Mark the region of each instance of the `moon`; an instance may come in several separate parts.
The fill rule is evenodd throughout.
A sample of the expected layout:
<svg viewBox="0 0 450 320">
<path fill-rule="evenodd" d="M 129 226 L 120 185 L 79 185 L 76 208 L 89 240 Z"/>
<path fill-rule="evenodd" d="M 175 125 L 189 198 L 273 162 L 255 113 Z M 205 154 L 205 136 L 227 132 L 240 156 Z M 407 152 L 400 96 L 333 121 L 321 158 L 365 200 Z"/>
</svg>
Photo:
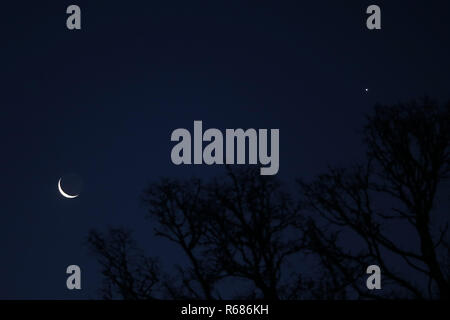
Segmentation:
<svg viewBox="0 0 450 320">
<path fill-rule="evenodd" d="M 64 196 L 66 198 L 72 199 L 77 197 L 80 195 L 76 194 L 78 195 L 70 195 L 64 192 L 61 186 L 61 182 L 62 178 L 60 178 L 58 182 L 58 189 L 62 196 Z"/>
</svg>

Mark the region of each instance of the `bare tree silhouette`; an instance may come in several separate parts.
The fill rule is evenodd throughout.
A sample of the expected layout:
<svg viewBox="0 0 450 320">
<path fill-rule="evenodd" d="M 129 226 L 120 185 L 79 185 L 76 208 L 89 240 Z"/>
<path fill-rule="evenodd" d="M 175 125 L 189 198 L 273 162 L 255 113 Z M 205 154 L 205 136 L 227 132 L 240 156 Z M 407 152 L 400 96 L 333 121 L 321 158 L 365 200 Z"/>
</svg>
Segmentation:
<svg viewBox="0 0 450 320">
<path fill-rule="evenodd" d="M 450 299 L 449 270 L 442 261 L 449 257 L 448 209 L 434 206 L 440 188 L 450 176 L 450 104 L 442 106 L 427 98 L 419 102 L 389 106 L 377 106 L 374 115 L 368 118 L 368 124 L 365 128 L 365 140 L 368 148 L 366 164 L 349 169 L 331 169 L 311 183 L 300 182 L 302 199 L 306 205 L 324 219 L 311 218 L 304 228 L 306 241 L 310 250 L 318 255 L 325 269 L 334 275 L 334 287 L 338 290 L 345 290 L 351 287 L 362 297 L 405 297 Z M 361 277 L 369 264 L 378 264 L 382 269 L 384 289 L 378 294 L 368 291 Z M 413 271 L 408 272 L 395 270 L 401 261 Z M 347 240 L 342 242 L 343 237 L 352 237 L 354 244 L 350 250 Z M 419 280 L 424 277 L 428 282 L 426 291 Z M 398 237 L 399 232 L 408 237 L 406 242 Z"/>
<path fill-rule="evenodd" d="M 366 163 L 345 169 L 333 168 L 309 182 L 299 180 L 300 192 L 293 197 L 274 177 L 260 176 L 259 171 L 251 167 L 238 170 L 227 169 L 227 175 L 208 182 L 197 179 L 185 180 L 163 179 L 150 185 L 142 194 L 142 201 L 147 210 L 147 217 L 153 221 L 155 234 L 175 244 L 184 254 L 186 263 L 176 266 L 176 272 L 162 272 L 157 259 L 146 257 L 133 241 L 129 232 L 119 229 L 111 229 L 105 235 L 95 230 L 90 233 L 88 243 L 101 264 L 105 281 L 104 298 L 145 299 L 160 298 L 223 299 L 227 280 L 234 284 L 231 297 L 253 299 L 304 299 L 391 298 L 450 299 L 450 248 L 448 228 L 448 209 L 437 202 L 440 195 L 447 191 L 450 174 L 450 103 L 443 106 L 429 99 L 424 99 L 419 102 L 389 106 L 377 106 L 365 127 L 364 134 L 367 151 Z M 372 263 L 381 267 L 383 278 L 383 290 L 370 292 L 365 285 L 366 269 Z M 315 267 L 305 266 L 307 259 L 313 261 Z"/>
<path fill-rule="evenodd" d="M 104 278 L 104 285 L 102 290 L 103 298 L 108 299 L 112 299 L 118 297 L 129 300 L 146 299 L 154 299 L 154 293 L 160 281 L 160 277 L 159 266 L 156 260 L 145 256 L 137 246 L 131 236 L 131 233 L 122 229 L 109 229 L 107 236 L 95 231 L 90 232 L 88 239 L 91 248 L 98 256 Z"/>
<path fill-rule="evenodd" d="M 248 168 L 241 170 L 228 170 L 227 177 L 207 183 L 197 179 L 183 181 L 164 179 L 151 185 L 144 191 L 142 199 L 148 210 L 148 217 L 157 222 L 154 233 L 176 244 L 185 254 L 188 264 L 183 266 L 177 266 L 178 272 L 177 276 L 158 273 L 153 279 L 152 286 L 156 282 L 170 298 L 213 299 L 222 299 L 219 287 L 222 280 L 231 279 L 242 289 L 233 296 L 243 298 L 257 298 L 274 299 L 285 298 L 296 294 L 300 287 L 297 281 L 293 286 L 291 277 L 282 277 L 282 271 L 287 268 L 288 259 L 292 256 L 300 254 L 300 237 L 294 228 L 299 224 L 300 217 L 298 206 L 273 178 L 262 177 L 256 169 Z M 130 239 L 129 234 L 121 230 L 111 230 L 108 238 L 96 231 L 92 231 L 88 240 L 94 252 L 100 257 L 108 290 L 112 285 L 124 298 L 141 297 L 141 291 L 136 290 L 133 275 L 142 282 L 145 278 L 136 264 L 131 274 L 127 256 Z"/>
</svg>

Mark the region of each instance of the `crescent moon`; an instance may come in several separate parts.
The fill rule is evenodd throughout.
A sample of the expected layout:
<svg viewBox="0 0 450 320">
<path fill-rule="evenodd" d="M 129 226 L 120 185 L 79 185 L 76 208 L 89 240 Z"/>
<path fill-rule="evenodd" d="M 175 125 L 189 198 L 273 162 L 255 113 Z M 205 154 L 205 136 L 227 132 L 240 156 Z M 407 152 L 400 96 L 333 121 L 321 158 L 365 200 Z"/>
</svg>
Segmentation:
<svg viewBox="0 0 450 320">
<path fill-rule="evenodd" d="M 72 199 L 77 197 L 80 195 L 70 195 L 64 192 L 61 186 L 61 182 L 62 178 L 60 178 L 58 182 L 58 189 L 62 196 L 66 197 L 67 198 Z"/>
</svg>

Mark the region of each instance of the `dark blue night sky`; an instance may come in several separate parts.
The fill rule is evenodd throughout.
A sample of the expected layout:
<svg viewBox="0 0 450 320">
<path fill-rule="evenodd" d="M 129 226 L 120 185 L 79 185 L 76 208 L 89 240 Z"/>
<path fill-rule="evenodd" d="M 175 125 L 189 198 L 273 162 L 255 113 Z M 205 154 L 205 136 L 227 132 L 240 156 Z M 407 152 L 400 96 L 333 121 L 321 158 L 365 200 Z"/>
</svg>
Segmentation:
<svg viewBox="0 0 450 320">
<path fill-rule="evenodd" d="M 134 230 L 137 240 L 143 243 L 147 252 L 161 257 L 168 265 L 182 261 L 180 252 L 166 241 L 152 236 L 152 223 L 144 219 L 145 211 L 138 198 L 148 183 L 162 177 L 210 177 L 223 172 L 223 167 L 193 166 L 174 166 L 170 160 L 170 133 L 178 127 L 193 130 L 193 120 L 202 120 L 205 128 L 280 128 L 280 179 L 290 182 L 297 177 L 307 178 L 326 169 L 328 164 L 345 164 L 358 158 L 362 153 L 360 131 L 365 116 L 376 102 L 391 103 L 428 95 L 441 100 L 449 98 L 450 76 L 449 1 L 375 1 L 382 9 L 382 31 L 368 31 L 365 25 L 365 10 L 373 1 L 340 1 L 55 1 L 11 2 L 2 4 L 0 66 L 1 191 L 0 196 L 0 298 L 38 299 L 97 298 L 101 270 L 85 244 L 89 229 L 124 226 Z M 83 189 L 79 199 L 64 199 L 57 191 L 58 178 L 73 172 L 83 179 Z M 83 291 L 67 291 L 65 269 L 70 263 L 82 267 Z M 82 11 L 82 31 L 68 31 L 65 25 L 67 5 L 78 4 Z"/>
</svg>

